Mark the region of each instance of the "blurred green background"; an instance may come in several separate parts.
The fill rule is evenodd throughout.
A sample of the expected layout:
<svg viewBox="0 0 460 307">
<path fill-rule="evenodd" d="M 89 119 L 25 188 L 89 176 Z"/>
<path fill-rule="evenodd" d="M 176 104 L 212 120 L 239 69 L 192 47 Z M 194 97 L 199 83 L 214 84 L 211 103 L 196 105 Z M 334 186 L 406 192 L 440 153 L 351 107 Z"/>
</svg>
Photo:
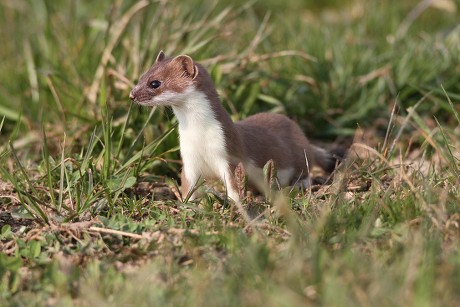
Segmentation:
<svg viewBox="0 0 460 307">
<path fill-rule="evenodd" d="M 129 10 L 137 1 L 83 1 L 3 0 L 0 4 L 0 115 L 6 118 L 0 139 L 21 139 L 37 130 L 42 123 L 59 138 L 65 133 L 77 150 L 100 121 L 105 102 L 114 118 L 115 125 L 120 124 L 130 104 L 128 93 L 140 74 L 150 66 L 160 49 L 171 55 L 185 53 L 204 63 L 210 70 L 225 106 L 235 120 L 260 111 L 282 112 L 297 120 L 308 136 L 332 141 L 337 138 L 351 138 L 357 126 L 375 128 L 377 134 L 383 136 L 393 105 L 398 104 L 401 115 L 431 90 L 431 95 L 418 109 L 423 114 L 435 115 L 446 124 L 452 124 L 452 115 L 441 86 L 455 102 L 459 99 L 460 51 L 459 2 L 447 0 L 431 1 L 295 1 L 139 1 L 140 8 L 131 14 Z M 147 141 L 169 128 L 174 119 L 170 111 L 162 110 L 155 113 L 145 131 Z M 149 113 L 144 109 L 134 106 L 134 114 L 127 131 L 138 132 Z M 178 145 L 173 135 L 162 150 Z M 33 137 L 23 141 L 33 143 Z"/>
</svg>

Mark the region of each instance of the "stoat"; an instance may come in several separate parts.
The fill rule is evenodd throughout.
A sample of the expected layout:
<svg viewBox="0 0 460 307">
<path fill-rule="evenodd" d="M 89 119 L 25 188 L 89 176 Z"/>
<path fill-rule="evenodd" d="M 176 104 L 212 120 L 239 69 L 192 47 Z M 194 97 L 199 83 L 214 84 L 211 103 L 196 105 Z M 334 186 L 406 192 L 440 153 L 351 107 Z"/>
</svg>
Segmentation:
<svg viewBox="0 0 460 307">
<path fill-rule="evenodd" d="M 229 197 L 236 201 L 240 200 L 234 173 L 235 169 L 240 162 L 243 166 L 249 181 L 253 186 L 260 187 L 263 179 L 262 169 L 269 160 L 273 160 L 277 170 L 277 178 L 280 186 L 297 185 L 307 188 L 311 182 L 308 169 L 316 165 L 328 172 L 333 171 L 336 160 L 325 150 L 311 144 L 297 124 L 284 115 L 269 113 L 259 113 L 237 122 L 233 122 L 221 103 L 210 76 L 203 66 L 193 61 L 191 57 L 184 55 L 169 58 L 161 51 L 158 55 L 155 62 L 147 72 L 142 75 L 138 83 L 131 91 L 129 97 L 136 103 L 146 106 L 171 106 L 179 124 L 180 150 L 183 163 L 181 178 L 183 196 L 187 195 L 200 178 L 207 179 L 220 179 L 225 184 Z"/>
</svg>

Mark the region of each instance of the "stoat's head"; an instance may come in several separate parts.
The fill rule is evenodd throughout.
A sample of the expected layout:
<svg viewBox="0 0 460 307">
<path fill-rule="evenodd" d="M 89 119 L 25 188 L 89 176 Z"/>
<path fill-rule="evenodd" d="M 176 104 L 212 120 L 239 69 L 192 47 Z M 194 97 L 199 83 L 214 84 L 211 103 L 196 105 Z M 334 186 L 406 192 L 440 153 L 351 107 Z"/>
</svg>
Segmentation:
<svg viewBox="0 0 460 307">
<path fill-rule="evenodd" d="M 186 100 L 186 96 L 195 89 L 195 80 L 198 75 L 199 71 L 198 67 L 188 55 L 180 55 L 173 58 L 167 58 L 161 50 L 155 62 L 149 70 L 142 75 L 138 83 L 131 91 L 129 97 L 136 103 L 147 106 L 163 105 L 168 106 L 178 106 Z"/>
</svg>

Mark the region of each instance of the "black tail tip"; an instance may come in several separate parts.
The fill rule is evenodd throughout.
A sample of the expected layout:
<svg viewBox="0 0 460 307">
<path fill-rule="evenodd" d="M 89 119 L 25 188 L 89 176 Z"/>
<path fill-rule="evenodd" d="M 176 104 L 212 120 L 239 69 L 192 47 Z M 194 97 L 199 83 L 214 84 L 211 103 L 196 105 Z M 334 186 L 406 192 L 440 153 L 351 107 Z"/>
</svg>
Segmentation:
<svg viewBox="0 0 460 307">
<path fill-rule="evenodd" d="M 337 148 L 332 148 L 328 150 L 329 154 L 329 160 L 325 169 L 326 172 L 331 173 L 335 170 L 340 163 L 345 159 L 348 151 L 346 148 L 340 147 L 335 147 Z"/>
</svg>

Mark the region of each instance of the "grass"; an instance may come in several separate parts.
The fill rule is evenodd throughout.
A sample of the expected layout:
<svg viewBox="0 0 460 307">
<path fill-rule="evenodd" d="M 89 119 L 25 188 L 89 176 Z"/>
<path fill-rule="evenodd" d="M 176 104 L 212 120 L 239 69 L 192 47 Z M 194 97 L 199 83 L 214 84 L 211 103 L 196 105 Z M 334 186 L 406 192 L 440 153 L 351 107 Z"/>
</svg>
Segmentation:
<svg viewBox="0 0 460 307">
<path fill-rule="evenodd" d="M 47 1 L 5 0 L 0 5 L 0 58 L 0 99 L 0 295 L 3 305 L 185 305 L 250 306 L 343 305 L 454 305 L 460 298 L 459 122 L 459 58 L 460 34 L 458 1 L 422 1 L 329 1 L 321 4 L 311 1 L 220 1 L 213 3 L 198 1 L 100 1 L 96 3 Z M 139 75 L 150 66 L 160 48 L 170 55 L 186 53 L 208 66 L 226 108 L 235 120 L 260 111 L 283 112 L 297 120 L 310 138 L 325 143 L 348 144 L 355 139 L 348 158 L 337 171 L 332 182 L 303 193 L 287 189 L 273 195 L 269 204 L 248 200 L 247 209 L 263 216 L 263 222 L 247 223 L 222 196 L 223 190 L 216 187 L 196 202 L 178 201 L 178 179 L 181 166 L 176 131 L 177 124 L 169 109 L 144 109 L 129 103 L 128 94 Z"/>
</svg>

